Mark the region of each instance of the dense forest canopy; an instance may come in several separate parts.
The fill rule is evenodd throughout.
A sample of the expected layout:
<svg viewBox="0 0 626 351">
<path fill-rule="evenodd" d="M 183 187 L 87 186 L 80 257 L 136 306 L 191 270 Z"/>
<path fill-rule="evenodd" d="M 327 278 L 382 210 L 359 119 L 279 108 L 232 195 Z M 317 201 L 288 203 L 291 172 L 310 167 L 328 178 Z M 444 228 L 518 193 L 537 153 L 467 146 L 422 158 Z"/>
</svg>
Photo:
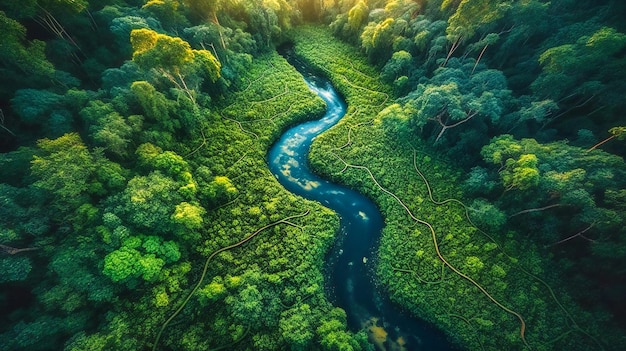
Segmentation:
<svg viewBox="0 0 626 351">
<path fill-rule="evenodd" d="M 274 48 L 290 42 L 302 60 L 330 79 L 349 104 L 347 119 L 314 142 L 310 161 L 316 172 L 372 197 L 386 218 L 375 269 L 380 288 L 404 309 L 446 331 L 452 341 L 464 349 L 615 350 L 626 349 L 626 177 L 626 21 L 626 3 L 620 0 L 588 1 L 558 0 L 30 0 L 0 3 L 0 300 L 0 348 L 10 350 L 130 350 L 153 349 L 198 350 L 229 348 L 244 350 L 374 350 L 371 333 L 348 329 L 346 313 L 331 303 L 325 290 L 325 258 L 336 237 L 338 218 L 322 205 L 296 197 L 281 187 L 266 166 L 266 151 L 288 126 L 322 116 L 325 103 L 309 91 L 298 72 Z"/>
</svg>

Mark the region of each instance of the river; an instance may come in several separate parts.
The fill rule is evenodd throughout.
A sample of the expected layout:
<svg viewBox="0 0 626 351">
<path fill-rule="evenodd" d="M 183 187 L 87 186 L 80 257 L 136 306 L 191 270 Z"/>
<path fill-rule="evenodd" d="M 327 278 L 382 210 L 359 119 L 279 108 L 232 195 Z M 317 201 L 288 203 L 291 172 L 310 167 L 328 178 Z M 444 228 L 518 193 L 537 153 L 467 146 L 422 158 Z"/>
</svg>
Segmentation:
<svg viewBox="0 0 626 351">
<path fill-rule="evenodd" d="M 308 165 L 308 155 L 311 144 L 314 138 L 334 125 L 344 116 L 347 108 L 346 104 L 327 79 L 315 75 L 303 64 L 296 59 L 291 50 L 285 49 L 280 52 L 302 74 L 309 88 L 326 102 L 327 108 L 325 115 L 319 120 L 306 122 L 287 130 L 272 147 L 267 155 L 270 169 L 284 187 L 293 193 L 308 199 L 315 200 L 336 212 L 340 218 L 340 233 L 329 256 L 328 267 L 329 276 L 326 280 L 326 289 L 332 302 L 347 312 L 349 329 L 356 331 L 366 328 L 370 340 L 378 350 L 456 350 L 447 340 L 442 332 L 424 321 L 410 317 L 398 309 L 382 292 L 376 285 L 374 267 L 378 243 L 384 223 L 381 213 L 373 202 L 358 192 L 323 179 L 311 172 Z"/>
</svg>

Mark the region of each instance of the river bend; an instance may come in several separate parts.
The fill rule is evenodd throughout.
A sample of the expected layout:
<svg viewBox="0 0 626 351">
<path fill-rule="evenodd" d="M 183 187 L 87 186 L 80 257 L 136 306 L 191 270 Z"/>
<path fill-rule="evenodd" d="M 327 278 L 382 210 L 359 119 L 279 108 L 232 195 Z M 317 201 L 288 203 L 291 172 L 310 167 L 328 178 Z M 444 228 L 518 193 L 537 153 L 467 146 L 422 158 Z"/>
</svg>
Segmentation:
<svg viewBox="0 0 626 351">
<path fill-rule="evenodd" d="M 283 186 L 291 192 L 311 200 L 315 200 L 335 211 L 340 216 L 340 233 L 329 257 L 328 270 L 330 274 L 326 281 L 327 291 L 332 302 L 346 311 L 350 328 L 355 331 L 365 328 L 369 335 L 370 340 L 378 350 L 452 350 L 443 333 L 425 322 L 411 318 L 399 311 L 376 287 L 374 277 L 374 266 L 378 241 L 384 224 L 381 213 L 372 201 L 354 190 L 330 182 L 312 173 L 308 165 L 308 155 L 311 144 L 314 138 L 334 125 L 345 115 L 347 106 L 328 80 L 311 73 L 306 66 L 297 61 L 290 51 L 282 54 L 302 73 L 309 88 L 324 100 L 327 106 L 325 115 L 319 120 L 306 122 L 287 130 L 272 147 L 268 154 L 269 168 Z"/>
</svg>

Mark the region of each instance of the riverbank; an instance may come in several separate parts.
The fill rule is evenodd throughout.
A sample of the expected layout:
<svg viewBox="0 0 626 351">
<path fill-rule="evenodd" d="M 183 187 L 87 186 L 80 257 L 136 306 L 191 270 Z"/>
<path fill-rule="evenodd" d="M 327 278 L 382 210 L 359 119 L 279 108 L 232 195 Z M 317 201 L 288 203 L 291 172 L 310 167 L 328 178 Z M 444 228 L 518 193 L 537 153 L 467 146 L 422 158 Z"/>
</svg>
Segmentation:
<svg viewBox="0 0 626 351">
<path fill-rule="evenodd" d="M 324 72 L 346 98 L 350 108 L 345 118 L 336 126 L 314 141 L 310 158 L 313 169 L 325 176 L 363 192 L 374 200 L 382 210 L 386 223 L 378 254 L 377 278 L 395 302 L 446 330 L 453 339 L 471 349 L 542 350 L 562 349 L 575 350 L 598 349 L 602 347 L 595 336 L 597 327 L 587 313 L 571 303 L 566 294 L 558 290 L 558 279 L 551 275 L 548 263 L 539 256 L 531 241 L 516 240 L 514 235 L 495 238 L 475 227 L 467 217 L 458 182 L 460 171 L 454 167 L 452 161 L 438 157 L 436 153 L 410 134 L 405 122 L 394 114 L 389 88 L 378 81 L 377 73 L 353 47 L 333 39 L 328 31 L 304 26 L 295 31 L 296 53 Z"/>
</svg>

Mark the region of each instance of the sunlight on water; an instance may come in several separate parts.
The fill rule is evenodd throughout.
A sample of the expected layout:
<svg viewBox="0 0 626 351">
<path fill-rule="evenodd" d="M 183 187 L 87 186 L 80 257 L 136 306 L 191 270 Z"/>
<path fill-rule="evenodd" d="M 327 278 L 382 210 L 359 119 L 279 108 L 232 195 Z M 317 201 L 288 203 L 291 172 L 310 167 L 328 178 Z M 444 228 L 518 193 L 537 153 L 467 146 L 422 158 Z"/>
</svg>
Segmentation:
<svg viewBox="0 0 626 351">
<path fill-rule="evenodd" d="M 349 327 L 354 331 L 362 330 L 367 333 L 370 341 L 377 350 L 395 350 L 399 351 L 418 350 L 451 350 L 441 332 L 422 321 L 402 315 L 377 287 L 374 272 L 377 242 L 384 225 L 382 217 L 375 204 L 358 192 L 324 180 L 309 171 L 307 159 L 310 146 L 315 137 L 336 124 L 345 114 L 347 107 L 339 95 L 328 82 L 318 77 L 307 76 L 311 79 L 305 79 L 310 89 L 327 103 L 327 112 L 320 120 L 303 123 L 286 131 L 267 154 L 270 168 L 279 181 L 289 190 L 306 198 L 319 201 L 335 211 L 339 215 L 341 229 L 338 242 L 329 256 L 329 265 L 330 276 L 325 278 L 331 301 L 346 311 Z"/>
</svg>

